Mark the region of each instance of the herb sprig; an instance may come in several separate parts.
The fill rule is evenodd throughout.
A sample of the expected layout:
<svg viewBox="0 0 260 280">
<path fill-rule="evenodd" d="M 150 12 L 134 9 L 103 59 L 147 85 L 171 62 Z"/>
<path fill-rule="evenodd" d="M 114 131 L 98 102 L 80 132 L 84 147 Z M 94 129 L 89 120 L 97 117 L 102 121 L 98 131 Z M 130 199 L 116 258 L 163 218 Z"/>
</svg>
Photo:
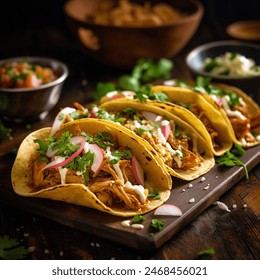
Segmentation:
<svg viewBox="0 0 260 280">
<path fill-rule="evenodd" d="M 28 250 L 15 239 L 13 238 L 11 238 L 6 235 L 2 236 L 0 236 L 0 259 L 9 260 L 13 260 L 24 259 L 28 253 Z"/>
<path fill-rule="evenodd" d="M 142 86 L 148 84 L 153 81 L 161 79 L 168 79 L 171 75 L 171 71 L 174 65 L 172 61 L 168 59 L 163 58 L 156 61 L 156 62 L 150 59 L 143 59 L 139 60 L 133 68 L 131 74 L 125 74 L 120 76 L 116 82 L 101 82 L 97 83 L 95 88 L 93 92 L 93 98 L 98 102 L 106 93 L 117 90 L 131 90 L 136 92 L 140 90 Z M 158 94 L 159 95 L 154 95 L 154 99 L 158 98 L 162 98 L 162 96 Z"/>
<path fill-rule="evenodd" d="M 249 176 L 248 171 L 246 166 L 238 157 L 242 156 L 245 152 L 245 151 L 240 145 L 236 144 L 234 144 L 233 148 L 229 151 L 225 152 L 224 155 L 220 156 L 221 157 L 216 158 L 216 163 L 220 166 L 226 166 L 231 167 L 239 165 L 243 166 L 246 178 L 249 179 Z"/>
</svg>

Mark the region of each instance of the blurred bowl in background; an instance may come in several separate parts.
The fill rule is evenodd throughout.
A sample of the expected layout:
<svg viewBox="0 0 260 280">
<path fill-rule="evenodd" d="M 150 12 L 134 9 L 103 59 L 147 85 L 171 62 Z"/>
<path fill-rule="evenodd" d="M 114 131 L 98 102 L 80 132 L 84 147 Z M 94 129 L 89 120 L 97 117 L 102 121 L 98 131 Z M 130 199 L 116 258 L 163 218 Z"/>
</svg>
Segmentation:
<svg viewBox="0 0 260 280">
<path fill-rule="evenodd" d="M 245 76 L 235 77 L 222 75 L 218 75 L 210 73 L 203 70 L 204 63 L 207 58 L 215 58 L 223 55 L 227 52 L 235 53 L 240 54 L 244 56 L 253 60 L 256 65 L 260 65 L 260 46 L 254 44 L 230 40 L 232 41 L 220 41 L 212 42 L 199 46 L 191 51 L 186 58 L 186 62 L 189 69 L 194 79 L 199 75 L 201 76 L 210 77 L 212 82 L 219 83 L 223 83 L 234 86 L 239 88 L 245 92 L 254 99 L 258 103 L 260 103 L 260 73 L 254 76 Z"/>
<path fill-rule="evenodd" d="M 24 57 L 16 57 L 0 60 L 0 67 L 8 63 L 25 61 L 30 64 L 37 65 L 44 67 L 49 67 L 57 77 L 54 81 L 34 87 L 26 88 L 8 88 L 0 87 L 0 113 L 1 117 L 9 121 L 16 122 L 30 122 L 42 119 L 46 117 L 51 109 L 55 107 L 59 99 L 64 82 L 68 75 L 68 69 L 65 64 L 52 58 L 40 57 L 33 57 L 28 56 Z"/>
<path fill-rule="evenodd" d="M 260 31 L 259 33 L 260 27 L 260 20 L 243 20 L 245 21 L 241 21 L 235 22 L 229 25 L 226 30 L 228 35 L 236 39 L 250 41 L 260 41 Z"/>
<path fill-rule="evenodd" d="M 170 23 L 156 26 L 152 25 L 138 26 L 118 26 L 103 24 L 96 24 L 87 20 L 87 17 L 93 14 L 97 6 L 102 0 L 69 0 L 64 7 L 66 17 L 69 27 L 85 50 L 89 55 L 104 64 L 115 67 L 125 69 L 131 68 L 136 64 L 137 60 L 142 58 L 151 59 L 170 58 L 177 54 L 189 41 L 197 29 L 201 21 L 204 11 L 203 7 L 198 0 L 175 0 L 177 1 L 163 0 L 160 1 L 152 0 L 147 1 L 152 5 L 160 3 L 165 3 L 184 14 L 182 17 Z M 144 5 L 144 1 L 138 1 L 134 0 L 130 2 Z"/>
</svg>

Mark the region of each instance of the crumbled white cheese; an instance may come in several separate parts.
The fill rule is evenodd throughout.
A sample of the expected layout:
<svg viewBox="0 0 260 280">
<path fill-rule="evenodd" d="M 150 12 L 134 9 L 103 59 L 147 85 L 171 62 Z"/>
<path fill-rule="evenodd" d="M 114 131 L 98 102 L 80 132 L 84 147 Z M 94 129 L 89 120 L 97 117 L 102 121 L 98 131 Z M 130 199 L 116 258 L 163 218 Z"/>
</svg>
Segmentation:
<svg viewBox="0 0 260 280">
<path fill-rule="evenodd" d="M 207 179 L 205 177 L 201 177 L 200 181 L 203 182 Z"/>
<path fill-rule="evenodd" d="M 131 227 L 135 229 L 143 229 L 144 227 L 144 225 L 140 224 L 132 224 Z"/>
<path fill-rule="evenodd" d="M 129 220 L 125 220 L 121 222 L 121 225 L 124 227 L 130 227 L 130 222 L 132 221 Z"/>
<path fill-rule="evenodd" d="M 218 201 L 215 202 L 215 203 L 219 208 L 228 212 L 231 212 L 229 209 L 227 205 L 222 202 Z"/>
<path fill-rule="evenodd" d="M 192 188 L 193 186 L 193 184 L 191 182 L 188 187 L 188 188 Z"/>
<path fill-rule="evenodd" d="M 206 186 L 202 189 L 207 190 L 209 189 L 209 185 Z"/>
<path fill-rule="evenodd" d="M 195 202 L 195 198 L 193 198 L 189 200 L 189 203 L 194 203 Z"/>
</svg>

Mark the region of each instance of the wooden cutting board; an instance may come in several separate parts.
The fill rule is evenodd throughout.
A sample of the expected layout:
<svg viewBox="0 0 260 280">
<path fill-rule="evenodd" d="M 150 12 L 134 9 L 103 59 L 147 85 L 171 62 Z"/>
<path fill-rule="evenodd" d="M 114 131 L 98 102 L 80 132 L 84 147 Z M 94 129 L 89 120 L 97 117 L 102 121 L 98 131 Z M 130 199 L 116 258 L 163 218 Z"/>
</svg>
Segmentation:
<svg viewBox="0 0 260 280">
<path fill-rule="evenodd" d="M 39 215 L 74 228 L 144 251 L 151 251 L 161 246 L 182 228 L 190 222 L 218 199 L 245 175 L 243 168 L 239 166 L 228 168 L 216 166 L 209 172 L 203 176 L 206 179 L 204 181 L 199 178 L 191 182 L 187 182 L 173 178 L 173 188 L 168 202 L 176 205 L 182 210 L 183 215 L 179 217 L 161 216 L 154 216 L 152 212 L 145 214 L 144 229 L 140 230 L 136 229 L 122 227 L 121 222 L 126 218 L 117 217 L 91 209 L 61 202 L 42 199 L 21 197 L 15 194 L 12 188 L 10 175 L 14 157 L 9 154 L 0 156 L 0 201 L 29 212 L 35 215 Z M 250 149 L 240 158 L 246 165 L 249 171 L 260 162 L 260 145 Z M 165 226 L 163 230 L 157 233 L 151 233 L 150 223 L 153 218 L 164 220 Z M 194 198 L 194 203 L 188 202 Z M 207 185 L 208 189 L 204 189 Z"/>
</svg>

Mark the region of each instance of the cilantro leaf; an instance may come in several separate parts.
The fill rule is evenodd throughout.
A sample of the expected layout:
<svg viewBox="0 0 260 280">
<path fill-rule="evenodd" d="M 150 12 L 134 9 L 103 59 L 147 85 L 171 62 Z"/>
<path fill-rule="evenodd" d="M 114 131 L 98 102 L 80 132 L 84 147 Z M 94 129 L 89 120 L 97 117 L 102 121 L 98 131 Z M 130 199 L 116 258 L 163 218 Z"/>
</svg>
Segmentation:
<svg viewBox="0 0 260 280">
<path fill-rule="evenodd" d="M 234 148 L 229 151 L 226 152 L 221 156 L 217 158 L 216 159 L 216 163 L 220 166 L 226 166 L 231 167 L 239 165 L 243 166 L 246 178 L 249 179 L 249 176 L 248 171 L 246 165 L 234 154 L 241 155 L 242 147 L 238 148 L 240 146 L 238 145 L 234 146 Z"/>
<path fill-rule="evenodd" d="M 127 158 L 131 158 L 132 156 L 132 155 L 130 150 L 122 151 L 124 152 L 120 151 L 116 150 L 117 151 L 112 151 L 111 153 L 113 157 L 113 159 L 109 161 L 110 162 L 108 163 L 115 164 L 120 160 L 125 157 Z"/>
<path fill-rule="evenodd" d="M 93 92 L 93 98 L 97 101 L 98 101 L 109 92 L 112 91 L 116 90 L 116 84 L 112 82 L 98 82 Z"/>
<path fill-rule="evenodd" d="M 199 259 L 208 260 L 212 259 L 212 258 L 215 253 L 215 252 L 214 248 L 209 248 L 204 250 L 203 250 L 197 253 L 197 255 Z"/>
<path fill-rule="evenodd" d="M 8 128 L 0 121 L 0 142 L 1 142 L 6 139 L 10 137 L 11 137 L 12 129 Z"/>
<path fill-rule="evenodd" d="M 151 228 L 157 231 L 162 231 L 164 228 L 164 221 L 162 220 L 156 219 L 152 219 L 150 225 Z"/>
<path fill-rule="evenodd" d="M 143 215 L 137 215 L 133 217 L 133 222 L 136 223 L 140 223 L 144 221 L 145 219 Z"/>
<path fill-rule="evenodd" d="M 155 191 L 149 192 L 148 197 L 152 197 L 153 199 L 157 200 L 161 198 L 159 192 L 158 188 L 157 187 L 153 190 Z"/>
<path fill-rule="evenodd" d="M 28 251 L 24 246 L 20 245 L 20 243 L 15 239 L 7 237 L 9 236 L 3 235 L 5 236 L 0 236 L 0 259 L 10 260 L 23 259 L 25 258 L 28 253 Z"/>
<path fill-rule="evenodd" d="M 142 86 L 148 83 L 156 80 L 169 78 L 171 74 L 171 71 L 174 65 L 171 60 L 162 58 L 157 61 L 154 61 L 150 59 L 140 59 L 133 68 L 131 73 L 127 74 L 121 75 L 115 83 L 111 82 L 103 83 L 105 82 L 98 82 L 93 92 L 93 98 L 97 101 L 99 100 L 109 92 L 116 90 L 131 90 L 135 92 L 140 90 Z M 154 98 L 158 98 L 155 100 L 161 100 L 161 98 L 165 98 L 162 93 L 154 95 Z"/>
</svg>

